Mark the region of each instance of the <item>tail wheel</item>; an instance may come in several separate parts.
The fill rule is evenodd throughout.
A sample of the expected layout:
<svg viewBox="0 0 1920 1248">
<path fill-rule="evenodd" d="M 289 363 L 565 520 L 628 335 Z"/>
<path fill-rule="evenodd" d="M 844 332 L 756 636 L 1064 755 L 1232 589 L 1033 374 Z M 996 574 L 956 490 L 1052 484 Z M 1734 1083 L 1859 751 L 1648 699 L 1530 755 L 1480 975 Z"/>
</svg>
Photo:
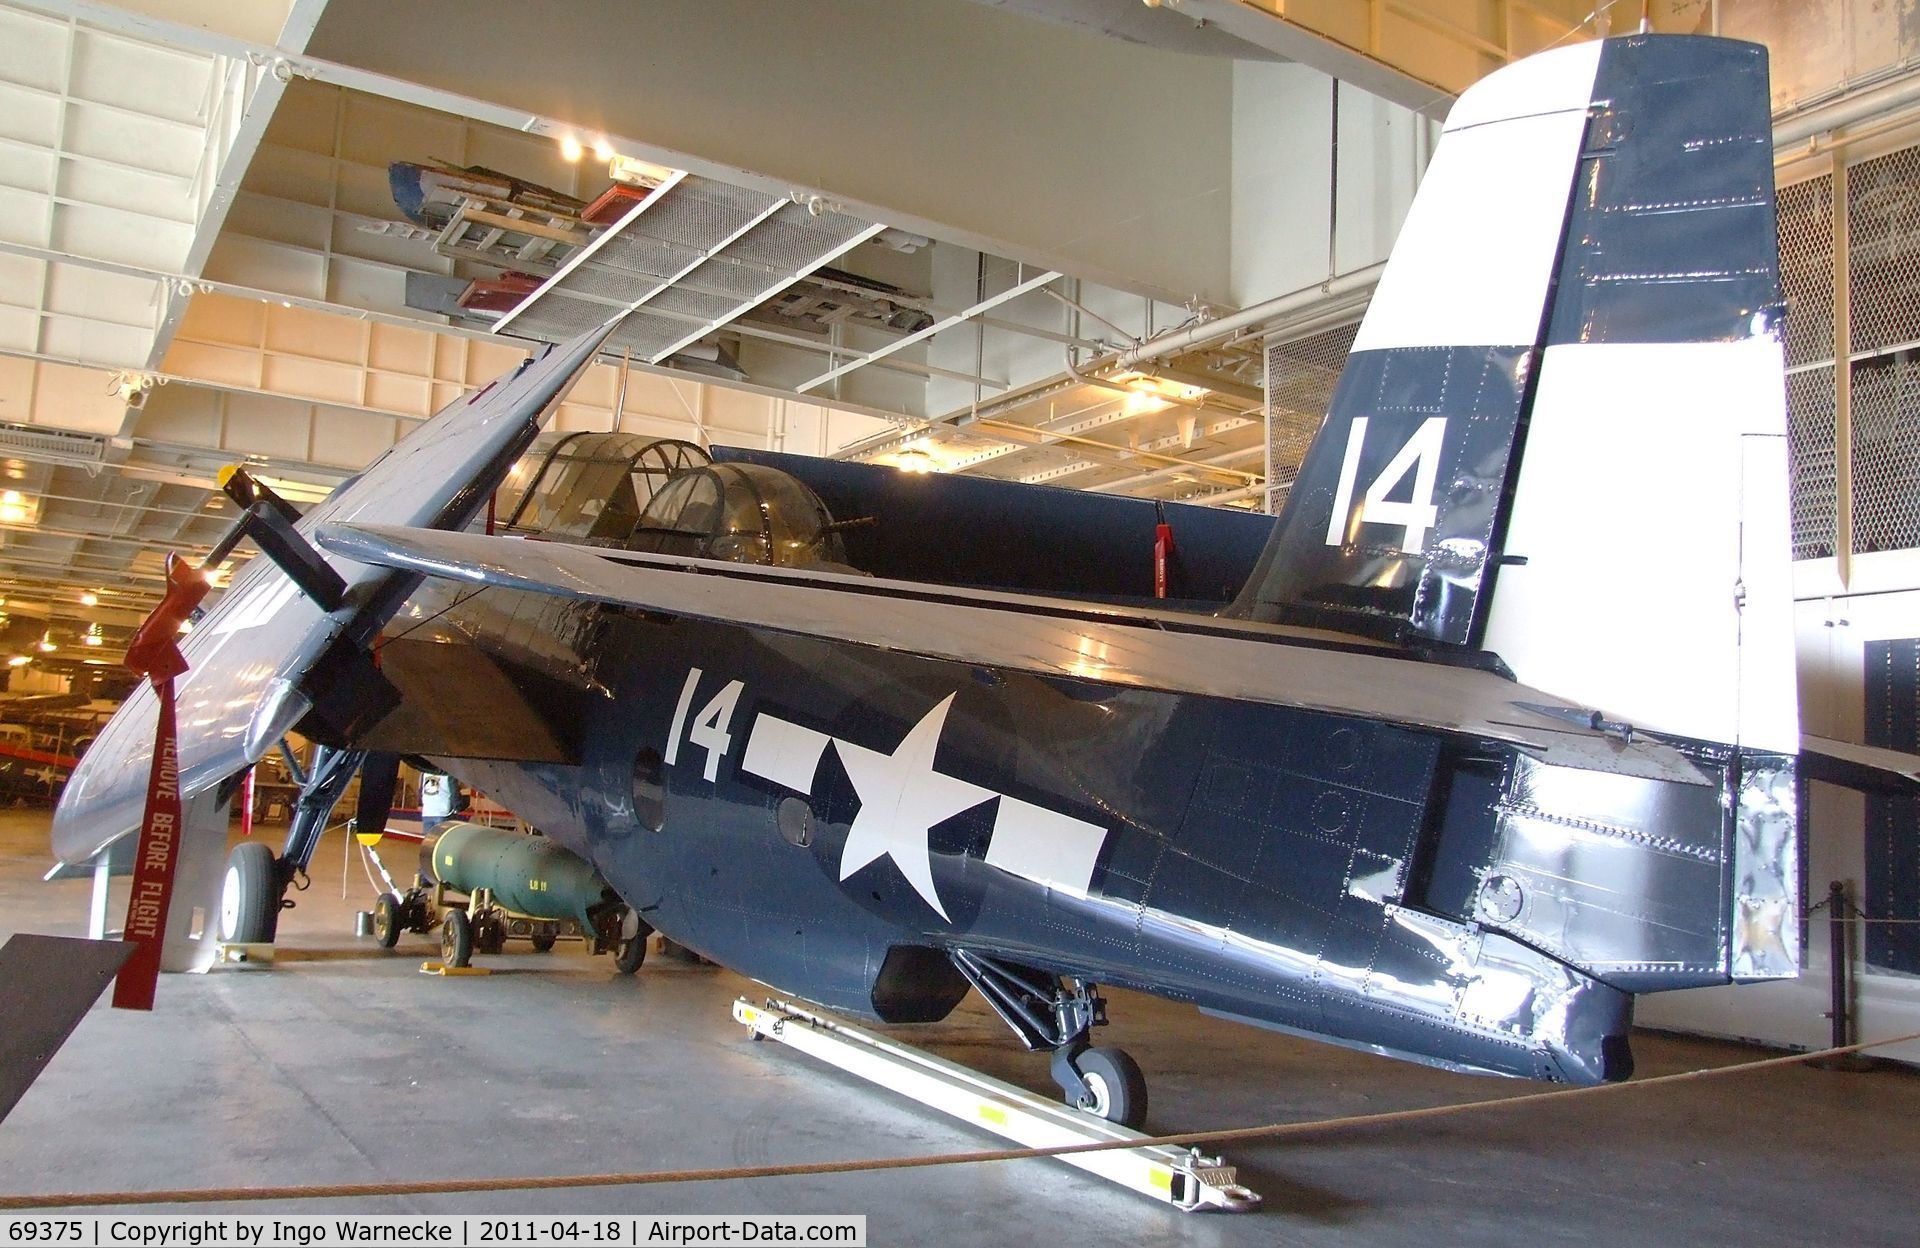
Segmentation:
<svg viewBox="0 0 1920 1248">
<path fill-rule="evenodd" d="M 615 954 L 614 965 L 621 974 L 630 975 L 636 973 L 644 962 L 647 951 L 648 935 L 642 934 L 624 939 Z"/>
<path fill-rule="evenodd" d="M 279 907 L 274 855 L 266 844 L 256 841 L 245 841 L 235 847 L 230 854 L 222 886 L 218 928 L 220 939 L 226 943 L 267 943 L 274 939 Z"/>
<path fill-rule="evenodd" d="M 373 931 L 381 946 L 389 949 L 394 948 L 405 925 L 401 911 L 403 906 L 399 898 L 391 893 L 383 893 L 376 901 L 373 914 Z"/>
<path fill-rule="evenodd" d="M 1145 1078 L 1138 1064 L 1123 1049 L 1095 1046 L 1080 1053 L 1074 1064 L 1090 1094 L 1079 1098 L 1077 1107 L 1110 1121 L 1135 1129 L 1143 1125 L 1147 1112 L 1148 1092 Z"/>
<path fill-rule="evenodd" d="M 462 910 L 454 909 L 447 912 L 441 930 L 442 961 L 445 966 L 453 968 L 463 968 L 470 965 L 474 946 L 472 925 L 466 913 Z"/>
<path fill-rule="evenodd" d="M 631 975 L 638 971 L 646 958 L 648 941 L 654 930 L 636 911 L 628 910 L 623 917 L 620 943 L 617 948 L 614 959 L 615 967 L 622 974 Z"/>
</svg>

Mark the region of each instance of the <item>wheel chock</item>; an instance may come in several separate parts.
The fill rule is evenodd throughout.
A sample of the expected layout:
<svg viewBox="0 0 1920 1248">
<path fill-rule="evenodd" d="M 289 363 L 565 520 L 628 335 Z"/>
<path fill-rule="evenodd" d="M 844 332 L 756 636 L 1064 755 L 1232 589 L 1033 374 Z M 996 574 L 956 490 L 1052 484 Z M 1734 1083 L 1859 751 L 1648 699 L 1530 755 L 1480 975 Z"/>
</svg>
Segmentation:
<svg viewBox="0 0 1920 1248">
<path fill-rule="evenodd" d="M 218 964 L 272 966 L 276 960 L 275 945 L 267 942 L 233 942 L 216 944 L 214 961 Z"/>
<path fill-rule="evenodd" d="M 419 973 L 446 977 L 463 976 L 486 976 L 492 973 L 491 968 L 479 967 L 451 967 L 439 962 L 428 961 L 421 964 Z"/>
</svg>

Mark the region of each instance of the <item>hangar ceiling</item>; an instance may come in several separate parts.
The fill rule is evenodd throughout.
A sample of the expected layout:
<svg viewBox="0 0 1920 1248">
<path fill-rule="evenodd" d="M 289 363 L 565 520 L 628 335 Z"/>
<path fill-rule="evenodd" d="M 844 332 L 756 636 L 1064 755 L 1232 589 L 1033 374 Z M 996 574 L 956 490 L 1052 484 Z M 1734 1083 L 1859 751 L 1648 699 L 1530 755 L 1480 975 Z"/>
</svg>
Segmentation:
<svg viewBox="0 0 1920 1248">
<path fill-rule="evenodd" d="M 1245 485 L 1245 472 L 1160 473 L 1189 449 L 1219 453 L 1213 438 L 1248 425 L 1252 391 L 1179 427 L 1143 423 L 1118 443 L 1101 431 L 1187 400 L 1077 387 L 1014 404 L 1025 389 L 938 339 L 1009 337 L 1090 358 L 1189 314 L 1113 288 L 1075 291 L 1102 319 L 1097 333 L 1067 333 L 1061 274 L 959 246 L 945 268 L 967 274 L 971 297 L 934 298 L 937 243 L 806 192 L 643 165 L 636 192 L 592 222 L 578 208 L 610 188 L 606 152 L 569 151 L 553 132 L 475 101 L 379 81 L 334 82 L 297 59 L 325 4 L 292 4 L 276 46 L 265 46 L 261 7 L 30 3 L 0 7 L 0 502 L 8 653 L 105 658 L 157 592 L 167 551 L 211 545 L 227 521 L 212 481 L 222 463 L 245 457 L 297 501 L 313 499 L 458 393 L 510 367 L 528 340 L 555 340 L 626 306 L 640 306 L 617 344 L 623 358 L 596 368 L 560 415 L 557 428 L 605 427 L 829 453 L 928 420 L 930 379 L 1003 407 L 949 449 L 938 434 L 921 436 L 942 468 L 1172 490 Z M 408 220 L 394 200 L 388 167 L 398 161 L 496 169 L 575 204 L 543 218 L 524 204 L 464 195 L 464 240 Z M 461 290 L 518 272 L 537 289 L 503 316 L 451 307 Z M 528 222 L 529 235 L 487 225 L 493 212 Z M 540 239 L 556 223 L 579 239 Z"/>
</svg>

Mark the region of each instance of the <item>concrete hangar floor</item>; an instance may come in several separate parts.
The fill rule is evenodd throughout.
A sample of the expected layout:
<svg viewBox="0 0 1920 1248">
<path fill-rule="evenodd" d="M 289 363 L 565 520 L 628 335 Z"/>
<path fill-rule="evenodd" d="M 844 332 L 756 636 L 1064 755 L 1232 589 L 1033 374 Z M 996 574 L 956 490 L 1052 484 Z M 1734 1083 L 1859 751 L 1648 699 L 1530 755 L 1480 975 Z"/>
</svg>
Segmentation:
<svg viewBox="0 0 1920 1248">
<path fill-rule="evenodd" d="M 734 996 L 765 991 L 724 970 L 653 957 L 632 980 L 569 946 L 478 958 L 494 975 L 440 980 L 417 972 L 438 946 L 409 935 L 393 952 L 352 934 L 352 913 L 372 900 L 358 863 L 349 866 L 341 899 L 341 842 L 331 837 L 316 856 L 314 881 L 282 925 L 278 965 L 164 978 L 153 1015 L 95 1009 L 0 1128 L 0 1192 L 95 1191 L 650 1170 L 965 1151 L 999 1143 L 776 1044 L 753 1044 L 728 1014 Z M 1913 1192 L 1920 1170 L 1920 1076 L 1903 1070 L 1844 1074 L 1794 1068 L 1226 1150 L 1266 1206 L 1253 1215 L 1182 1214 L 1048 1160 L 719 1183 L 356 1200 L 364 1213 L 865 1213 L 876 1246 L 1006 1244 L 1059 1235 L 1077 1244 L 1496 1245 L 1915 1244 Z M 1136 1054 L 1152 1080 L 1151 1130 L 1172 1131 L 1327 1118 L 1530 1093 L 1531 1084 L 1451 1075 L 1208 1019 L 1182 1006 L 1115 992 L 1110 1037 Z M 18 931 L 83 935 L 89 882 L 45 883 L 47 813 L 0 811 L 0 940 Z M 945 1024 L 896 1033 L 938 1054 L 1042 1092 L 1051 1088 L 1042 1059 L 1022 1052 L 976 998 Z M 1635 1041 L 1646 1075 L 1750 1061 L 1764 1054 L 1738 1046 L 1642 1033 Z M 340 1213 L 342 1201 L 226 1206 L 232 1213 Z"/>
</svg>

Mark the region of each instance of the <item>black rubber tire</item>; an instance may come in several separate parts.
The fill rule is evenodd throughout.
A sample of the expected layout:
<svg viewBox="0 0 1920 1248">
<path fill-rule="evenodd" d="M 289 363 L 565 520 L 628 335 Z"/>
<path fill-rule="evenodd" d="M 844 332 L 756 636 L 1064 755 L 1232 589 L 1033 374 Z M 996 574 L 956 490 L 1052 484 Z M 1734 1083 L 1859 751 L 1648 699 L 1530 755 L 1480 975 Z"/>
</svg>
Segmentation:
<svg viewBox="0 0 1920 1248">
<path fill-rule="evenodd" d="M 457 969 L 470 966 L 474 946 L 472 926 L 465 911 L 453 909 L 448 911 L 442 924 L 441 935 L 442 961 L 445 966 Z"/>
<path fill-rule="evenodd" d="M 490 916 L 484 916 L 472 924 L 473 945 L 476 951 L 485 954 L 498 954 L 504 950 L 507 938 L 507 928 L 504 921 Z"/>
<path fill-rule="evenodd" d="M 1147 1115 L 1148 1091 L 1145 1078 L 1138 1064 L 1122 1049 L 1110 1047 L 1092 1047 L 1079 1054 L 1073 1064 L 1095 1095 L 1095 1104 L 1078 1106 L 1105 1119 L 1135 1129 L 1141 1128 Z"/>
<path fill-rule="evenodd" d="M 622 974 L 631 975 L 637 972 L 643 964 L 647 955 L 649 940 L 655 930 L 645 919 L 629 910 L 623 917 L 622 931 L 629 922 L 634 926 L 634 935 L 621 940 L 615 950 L 614 960 L 616 969 Z"/>
<path fill-rule="evenodd" d="M 543 953 L 550 952 L 555 946 L 557 942 L 557 936 L 551 933 L 536 933 L 530 937 L 531 948 L 536 952 Z"/>
<path fill-rule="evenodd" d="M 373 932 L 382 947 L 390 949 L 394 948 L 405 925 L 403 919 L 400 899 L 392 893 L 382 893 L 376 901 L 373 913 Z"/>
<path fill-rule="evenodd" d="M 274 940 L 279 910 L 279 893 L 276 884 L 276 862 L 272 850 L 263 842 L 249 840 L 235 846 L 229 856 L 223 884 L 218 927 L 220 940 L 225 943 L 268 943 Z"/>
</svg>

